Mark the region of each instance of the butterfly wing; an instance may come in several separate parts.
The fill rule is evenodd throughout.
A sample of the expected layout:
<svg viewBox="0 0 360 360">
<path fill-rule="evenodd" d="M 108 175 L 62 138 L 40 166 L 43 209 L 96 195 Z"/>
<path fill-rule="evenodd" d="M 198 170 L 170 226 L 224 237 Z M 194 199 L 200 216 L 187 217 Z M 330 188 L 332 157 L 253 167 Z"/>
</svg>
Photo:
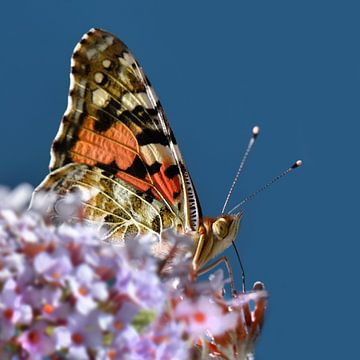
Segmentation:
<svg viewBox="0 0 360 360">
<path fill-rule="evenodd" d="M 60 194 L 75 190 L 88 191 L 89 196 L 84 203 L 84 216 L 88 221 L 99 222 L 106 227 L 108 237 L 124 238 L 129 234 L 142 233 L 152 231 L 158 233 L 167 228 L 174 228 L 180 231 L 191 231 L 197 228 L 201 214 L 201 210 L 192 181 L 183 161 L 174 136 L 160 103 L 143 71 L 125 44 L 111 34 L 97 29 L 92 29 L 86 34 L 75 48 L 72 59 L 71 78 L 68 106 L 51 150 L 50 173 L 35 191 L 53 190 Z"/>
</svg>

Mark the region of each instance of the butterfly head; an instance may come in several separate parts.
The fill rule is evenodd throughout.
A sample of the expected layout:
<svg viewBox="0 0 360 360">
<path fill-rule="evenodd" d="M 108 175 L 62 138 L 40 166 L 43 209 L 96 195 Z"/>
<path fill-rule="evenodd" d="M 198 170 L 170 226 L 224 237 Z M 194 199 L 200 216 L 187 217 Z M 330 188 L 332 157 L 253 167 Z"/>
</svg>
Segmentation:
<svg viewBox="0 0 360 360">
<path fill-rule="evenodd" d="M 204 266 L 207 262 L 228 248 L 236 238 L 243 213 L 241 213 L 234 215 L 228 215 L 222 214 L 219 216 L 214 218 L 204 217 L 197 233 L 196 249 L 194 255 L 194 264 L 197 269 L 199 269 Z"/>
</svg>

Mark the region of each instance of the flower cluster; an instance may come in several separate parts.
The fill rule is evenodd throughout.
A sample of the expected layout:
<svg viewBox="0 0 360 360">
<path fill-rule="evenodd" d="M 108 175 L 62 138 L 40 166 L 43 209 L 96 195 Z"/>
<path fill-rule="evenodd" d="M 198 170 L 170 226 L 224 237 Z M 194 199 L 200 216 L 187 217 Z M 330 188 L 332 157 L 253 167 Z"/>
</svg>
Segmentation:
<svg viewBox="0 0 360 360">
<path fill-rule="evenodd" d="M 206 359 L 210 358 L 215 359 L 229 360 L 233 359 L 250 360 L 254 360 L 254 350 L 255 342 L 259 335 L 262 327 L 266 308 L 266 300 L 267 294 L 262 283 L 258 282 L 253 285 L 253 291 L 236 297 L 231 301 L 225 303 L 220 300 L 219 305 L 221 304 L 225 314 L 229 313 L 236 314 L 237 320 L 234 327 L 226 330 L 220 334 L 210 333 L 208 338 L 198 342 L 198 350 L 202 359 Z M 253 310 L 250 309 L 252 304 Z"/>
<path fill-rule="evenodd" d="M 126 246 L 120 247 L 102 243 L 95 229 L 81 224 L 55 226 L 47 222 L 40 212 L 24 211 L 30 191 L 29 187 L 23 186 L 11 192 L 0 187 L 0 359 L 93 359 L 104 360 L 127 359 L 206 359 L 210 357 L 221 359 L 251 359 L 254 343 L 262 323 L 266 304 L 266 293 L 261 284 L 256 284 L 254 290 L 229 300 L 223 298 L 222 292 L 225 282 L 221 271 L 214 272 L 207 282 L 197 283 L 191 271 L 191 257 L 171 258 L 171 271 L 162 271 L 167 265 L 167 259 L 160 261 L 150 254 L 155 240 L 150 236 L 133 239 Z M 186 240 L 174 234 L 169 234 L 169 240 L 175 250 L 180 246 L 186 245 Z M 250 310 L 251 301 L 255 307 Z"/>
</svg>

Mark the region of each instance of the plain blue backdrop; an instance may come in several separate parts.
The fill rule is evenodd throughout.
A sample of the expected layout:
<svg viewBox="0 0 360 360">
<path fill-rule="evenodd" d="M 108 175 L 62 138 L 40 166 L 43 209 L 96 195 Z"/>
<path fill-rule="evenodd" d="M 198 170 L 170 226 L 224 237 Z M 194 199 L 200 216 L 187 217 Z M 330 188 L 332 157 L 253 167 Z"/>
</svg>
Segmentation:
<svg viewBox="0 0 360 360">
<path fill-rule="evenodd" d="M 262 132 L 234 194 L 232 205 L 299 158 L 304 159 L 304 166 L 248 204 L 237 242 L 245 265 L 249 285 L 256 280 L 263 280 L 271 294 L 265 327 L 258 345 L 257 359 L 355 359 L 358 352 L 359 293 L 359 184 L 360 46 L 360 6 L 358 1 L 305 0 L 161 1 L 24 0 L 2 3 L 0 19 L 0 98 L 1 104 L 0 137 L 0 183 L 13 186 L 24 181 L 37 185 L 47 172 L 50 145 L 67 104 L 70 57 L 75 44 L 89 28 L 98 27 L 111 31 L 126 42 L 143 66 L 163 103 L 198 191 L 205 215 L 215 215 L 219 213 L 253 125 L 260 124 Z M 235 272 L 239 273 L 233 252 L 229 249 Z"/>
</svg>

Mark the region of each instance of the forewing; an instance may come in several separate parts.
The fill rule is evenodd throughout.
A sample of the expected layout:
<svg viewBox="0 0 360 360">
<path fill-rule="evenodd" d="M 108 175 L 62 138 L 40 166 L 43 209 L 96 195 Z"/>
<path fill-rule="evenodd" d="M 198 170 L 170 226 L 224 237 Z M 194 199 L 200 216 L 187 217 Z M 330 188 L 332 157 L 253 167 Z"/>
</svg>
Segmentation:
<svg viewBox="0 0 360 360">
<path fill-rule="evenodd" d="M 62 193 L 74 187 L 82 189 L 90 186 L 96 195 L 87 201 L 85 214 L 88 220 L 102 221 L 106 224 L 112 215 L 111 227 L 112 231 L 118 226 L 122 234 L 143 232 L 147 229 L 158 232 L 165 228 L 174 227 L 178 230 L 193 230 L 197 228 L 201 211 L 191 179 L 177 146 L 176 141 L 162 108 L 153 90 L 140 67 L 126 45 L 109 33 L 96 29 L 88 32 L 76 47 L 72 59 L 71 79 L 68 106 L 52 147 L 50 168 L 52 172 L 37 189 L 54 190 Z M 133 207 L 134 193 L 141 202 L 142 210 Z M 122 212 L 121 221 L 117 217 L 116 212 Z"/>
</svg>

